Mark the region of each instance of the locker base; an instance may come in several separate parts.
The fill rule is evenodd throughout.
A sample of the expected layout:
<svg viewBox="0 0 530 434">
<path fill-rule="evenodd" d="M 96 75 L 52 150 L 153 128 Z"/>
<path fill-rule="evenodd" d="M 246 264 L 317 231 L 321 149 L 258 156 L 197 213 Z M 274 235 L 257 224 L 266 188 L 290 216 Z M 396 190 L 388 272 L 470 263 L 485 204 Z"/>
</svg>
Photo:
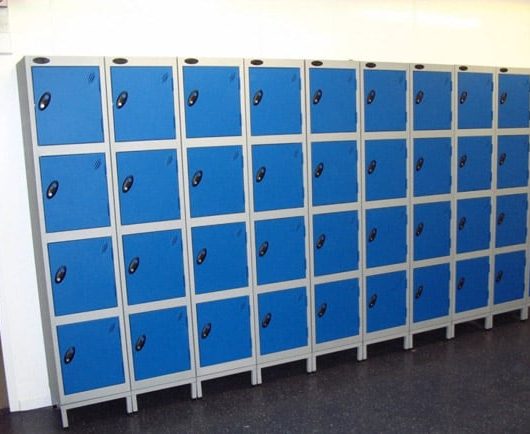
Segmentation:
<svg viewBox="0 0 530 434">
<path fill-rule="evenodd" d="M 522 300 L 518 300 L 509 302 L 498 305 L 494 305 L 492 312 L 493 316 L 500 314 L 509 312 L 514 311 L 519 311 L 520 319 L 523 321 L 528 319 L 528 306 L 524 305 Z"/>
<path fill-rule="evenodd" d="M 196 385 L 194 389 L 192 385 L 192 399 L 202 399 L 203 397 L 202 383 L 205 381 L 237 374 L 245 372 L 251 372 L 251 384 L 254 386 L 261 383 L 258 382 L 258 375 L 255 367 L 243 367 L 229 370 L 225 370 L 202 376 L 197 376 Z"/>
<path fill-rule="evenodd" d="M 317 357 L 328 354 L 356 349 L 357 351 L 357 360 L 360 361 L 364 360 L 363 357 L 365 350 L 359 339 L 354 343 L 344 344 L 340 345 L 332 346 L 326 348 L 318 349 L 314 350 L 313 356 L 314 360 L 314 373 L 317 369 Z"/>
<path fill-rule="evenodd" d="M 258 384 L 262 384 L 262 371 L 263 369 L 300 360 L 306 360 L 306 373 L 312 373 L 316 371 L 316 355 L 310 355 L 306 354 L 287 357 L 280 359 L 273 360 L 266 362 L 258 363 L 257 368 L 257 378 Z"/>
<path fill-rule="evenodd" d="M 403 338 L 403 349 L 408 350 L 412 348 L 412 338 L 408 330 L 404 327 L 398 327 L 393 333 L 388 331 L 378 332 L 373 333 L 374 337 L 368 337 L 364 342 L 365 350 L 364 358 L 361 360 L 366 360 L 367 356 L 368 345 L 396 339 Z"/>
<path fill-rule="evenodd" d="M 126 410 L 128 414 L 133 413 L 134 411 L 134 404 L 133 399 L 129 392 L 125 392 L 127 393 L 116 394 L 109 396 L 100 397 L 77 402 L 67 404 L 57 405 L 60 410 L 62 428 L 66 429 L 69 427 L 69 423 L 67 411 L 72 409 L 91 405 L 114 400 L 124 398 L 126 399 Z"/>
<path fill-rule="evenodd" d="M 449 340 L 454 338 L 454 333 L 455 328 L 453 324 L 449 324 L 449 317 L 446 317 L 443 321 L 437 320 L 431 321 L 427 321 L 431 324 L 420 325 L 422 323 L 413 325 L 410 333 L 411 345 L 413 345 L 413 339 L 415 335 L 426 332 L 439 329 L 446 328 L 445 338 Z"/>
<path fill-rule="evenodd" d="M 197 392 L 197 388 L 195 378 L 188 378 L 178 381 L 169 381 L 165 383 L 139 388 L 132 391 L 131 402 L 132 400 L 132 412 L 138 412 L 138 406 L 137 399 L 138 395 L 139 395 L 156 391 L 170 388 L 188 385 L 190 385 L 191 399 L 196 399 Z"/>
</svg>

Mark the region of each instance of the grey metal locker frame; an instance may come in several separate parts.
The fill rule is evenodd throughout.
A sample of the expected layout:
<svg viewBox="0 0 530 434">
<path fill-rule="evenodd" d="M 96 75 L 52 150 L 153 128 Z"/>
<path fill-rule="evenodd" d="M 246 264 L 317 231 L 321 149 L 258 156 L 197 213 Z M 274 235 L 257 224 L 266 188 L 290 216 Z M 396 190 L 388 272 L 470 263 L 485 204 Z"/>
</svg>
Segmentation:
<svg viewBox="0 0 530 434">
<path fill-rule="evenodd" d="M 254 335 L 256 352 L 258 385 L 262 383 L 262 369 L 272 366 L 302 359 L 306 360 L 306 371 L 312 373 L 315 369 L 311 346 L 312 338 L 312 328 L 310 323 L 313 313 L 312 306 L 314 298 L 310 286 L 309 236 L 308 197 L 307 160 L 307 151 L 305 99 L 305 87 L 304 60 L 299 60 L 244 59 L 245 77 L 245 95 L 246 99 L 245 110 L 245 117 L 247 140 L 247 153 L 250 157 L 253 145 L 264 144 L 291 143 L 301 143 L 303 152 L 303 171 L 304 207 L 298 208 L 256 212 L 249 206 L 251 232 L 251 245 L 254 246 L 256 237 L 254 223 L 271 218 L 292 217 L 303 217 L 305 226 L 305 242 L 306 272 L 304 278 L 295 280 L 259 285 L 257 281 L 257 266 L 254 253 L 251 253 L 253 298 L 255 311 L 254 326 Z M 248 103 L 250 96 L 250 68 L 261 68 L 264 67 L 285 67 L 298 68 L 300 72 L 301 87 L 300 92 L 301 116 L 301 134 L 273 135 L 267 135 L 253 136 L 251 130 L 250 107 Z M 302 286 L 306 287 L 308 341 L 307 346 L 262 356 L 260 355 L 259 326 L 256 320 L 258 316 L 258 295 L 278 290 L 293 288 Z M 253 196 L 253 177 L 251 163 L 247 169 L 247 185 L 249 196 Z"/>
<path fill-rule="evenodd" d="M 366 186 L 362 183 L 363 187 L 361 191 L 362 227 L 362 233 L 360 241 L 363 260 L 361 292 L 364 303 L 363 308 L 363 314 L 366 308 L 367 292 L 367 278 L 373 276 L 396 271 L 405 271 L 407 280 L 406 301 L 407 310 L 405 324 L 401 326 L 369 333 L 367 329 L 367 315 L 362 315 L 363 344 L 363 360 L 367 358 L 367 345 L 397 338 L 403 338 L 404 349 L 412 349 L 412 339 L 409 331 L 410 317 L 410 307 L 411 277 L 410 272 L 411 252 L 408 235 L 411 230 L 411 182 L 410 175 L 407 169 L 407 186 L 405 198 L 366 201 Z M 371 268 L 367 268 L 366 255 L 366 212 L 372 209 L 385 208 L 394 206 L 406 206 L 407 218 L 407 246 L 406 261 L 402 263 Z M 361 150 L 360 154 L 362 177 L 366 175 L 367 168 L 365 163 L 366 141 L 376 139 L 401 139 L 406 141 L 407 156 L 406 161 L 406 167 L 410 167 L 410 100 L 406 97 L 406 127 L 405 131 L 389 132 L 365 132 L 365 107 L 363 100 L 367 97 L 364 93 L 364 70 L 396 70 L 405 72 L 406 82 L 406 95 L 410 90 L 410 71 L 409 64 L 400 63 L 360 61 L 360 97 L 361 129 Z"/>
<path fill-rule="evenodd" d="M 137 381 L 134 379 L 133 348 L 128 344 L 128 353 L 133 411 L 138 411 L 137 396 L 143 393 L 187 384 L 191 385 L 191 396 L 194 400 L 197 396 L 195 376 L 195 359 L 193 343 L 193 323 L 190 304 L 190 278 L 187 263 L 188 252 L 186 232 L 184 190 L 183 165 L 178 99 L 178 79 L 176 58 L 127 58 L 105 57 L 106 86 L 108 90 L 106 102 L 109 120 L 109 129 L 112 165 L 112 181 L 117 193 L 119 185 L 117 162 L 117 153 L 134 151 L 175 150 L 177 158 L 179 193 L 181 205 L 181 212 L 180 219 L 127 225 L 121 223 L 121 214 L 118 194 L 116 193 L 114 202 L 116 219 L 116 228 L 118 240 L 119 275 L 121 283 L 127 342 L 131 339 L 130 323 L 128 319 L 130 315 L 142 312 L 154 312 L 161 309 L 179 307 L 185 307 L 187 312 L 190 361 L 190 369 L 182 372 Z M 171 67 L 172 71 L 176 138 L 172 140 L 152 140 L 117 142 L 115 138 L 113 108 L 114 102 L 112 97 L 111 68 L 132 67 L 146 66 L 162 66 Z M 123 236 L 175 229 L 181 230 L 182 236 L 182 244 L 186 295 L 183 297 L 130 305 L 127 300 L 126 271 L 124 265 L 124 259 Z"/>
<path fill-rule="evenodd" d="M 360 69 L 360 63 L 356 61 L 305 60 L 305 95 L 307 150 L 307 197 L 309 213 L 309 226 L 307 231 L 309 238 L 309 254 L 308 261 L 311 271 L 310 279 L 311 283 L 312 307 L 313 312 L 311 319 L 313 366 L 316 371 L 318 356 L 348 349 L 357 349 L 357 360 L 363 360 L 365 353 L 363 347 L 364 323 L 364 294 L 362 282 L 362 272 L 364 265 L 364 252 L 360 245 L 364 232 L 364 219 L 362 219 L 361 200 L 361 191 L 363 190 L 361 164 L 361 119 L 360 96 L 361 92 Z M 350 70 L 354 69 L 357 86 L 355 100 L 357 117 L 356 122 L 356 131 L 347 133 L 311 133 L 311 112 L 310 69 L 329 68 Z M 313 159 L 311 148 L 313 142 L 328 142 L 355 141 L 357 146 L 357 200 L 353 202 L 330 205 L 313 205 L 312 201 L 313 191 L 311 179 L 313 167 L 316 163 Z M 342 211 L 356 211 L 359 219 L 358 234 L 359 265 L 357 271 L 350 271 L 320 276 L 315 276 L 313 247 L 315 242 L 313 234 L 313 217 L 320 214 Z M 318 344 L 316 340 L 316 330 L 314 306 L 315 298 L 315 287 L 319 284 L 335 282 L 354 278 L 359 280 L 359 298 L 358 303 L 359 325 L 359 332 L 357 336 L 344 338 Z"/>
<path fill-rule="evenodd" d="M 454 155 L 458 156 L 458 137 L 467 137 L 480 135 L 492 137 L 493 150 L 492 155 L 492 182 L 491 189 L 467 192 L 458 192 L 455 188 L 452 200 L 454 204 L 453 210 L 456 214 L 458 200 L 473 198 L 491 198 L 491 208 L 495 209 L 494 191 L 496 179 L 496 168 L 497 155 L 496 151 L 497 141 L 494 126 L 495 116 L 493 116 L 491 128 L 483 129 L 458 129 L 459 98 L 458 91 L 459 73 L 492 73 L 493 84 L 492 101 L 492 109 L 495 114 L 496 88 L 496 80 L 495 69 L 490 67 L 459 65 L 454 70 L 453 100 L 454 138 L 455 150 Z M 455 263 L 460 260 L 488 257 L 490 265 L 489 280 L 489 296 L 487 306 L 460 313 L 456 313 L 456 292 L 455 283 L 451 281 L 452 289 L 452 309 L 453 326 L 460 323 L 484 318 L 484 329 L 491 329 L 493 325 L 493 318 L 491 312 L 491 307 L 493 302 L 494 272 L 494 249 L 493 236 L 495 228 L 495 219 L 492 212 L 490 218 L 490 244 L 488 249 L 463 253 L 457 253 L 457 227 L 456 216 L 451 229 L 451 234 Z M 458 186 L 458 157 L 453 159 L 453 185 Z M 456 270 L 455 264 L 452 270 Z"/>
<path fill-rule="evenodd" d="M 408 238 L 410 267 L 409 274 L 410 281 L 409 286 L 409 298 L 408 302 L 410 335 L 410 345 L 413 346 L 413 338 L 415 334 L 431 330 L 446 327 L 446 339 L 452 339 L 454 335 L 454 327 L 451 314 L 454 309 L 454 287 L 455 265 L 452 259 L 456 252 L 456 235 L 452 229 L 455 225 L 456 217 L 456 203 L 455 199 L 456 187 L 456 177 L 453 171 L 456 159 L 454 131 L 455 122 L 455 81 L 454 66 L 450 65 L 428 64 L 410 64 L 409 84 L 407 95 L 409 111 L 408 115 L 410 136 L 408 154 L 408 164 L 407 168 L 408 174 L 410 198 L 410 206 Z M 451 130 L 415 130 L 413 123 L 415 106 L 414 83 L 413 75 L 414 71 L 450 72 L 451 76 L 452 87 L 451 102 Z M 414 139 L 419 138 L 447 138 L 451 139 L 451 193 L 416 197 L 414 193 L 414 173 L 415 169 L 414 148 Z M 450 233 L 451 241 L 449 256 L 414 261 L 414 205 L 419 204 L 435 203 L 450 201 L 451 205 Z M 412 295 L 414 288 L 412 283 L 414 268 L 444 264 L 450 263 L 449 304 L 449 311 L 447 316 L 426 321 L 416 324 L 414 322 L 414 299 Z"/>
<path fill-rule="evenodd" d="M 247 233 L 247 266 L 249 274 L 249 285 L 245 287 L 201 294 L 195 294 L 195 281 L 193 273 L 193 255 L 188 254 L 188 271 L 190 287 L 192 314 L 194 329 L 198 325 L 196 304 L 211 301 L 222 300 L 240 296 L 248 296 L 250 305 L 250 330 L 252 342 L 252 356 L 247 358 L 223 363 L 207 367 L 201 367 L 198 341 L 199 337 L 194 333 L 194 349 L 195 353 L 197 397 L 202 398 L 202 382 L 212 379 L 242 372 L 250 372 L 252 386 L 259 383 L 256 367 L 255 352 L 255 337 L 253 325 L 255 314 L 251 283 L 253 278 L 252 269 L 249 262 L 252 255 L 250 231 L 249 204 L 250 198 L 248 188 L 248 172 L 246 168 L 249 164 L 248 151 L 246 145 L 246 124 L 241 120 L 241 136 L 197 138 L 188 138 L 186 134 L 186 122 L 185 108 L 186 96 L 184 92 L 184 67 L 207 66 L 230 66 L 239 68 L 239 76 L 242 84 L 245 77 L 242 59 L 227 59 L 181 57 L 177 58 L 179 83 L 178 90 L 180 114 L 180 134 L 182 142 L 182 161 L 183 183 L 185 203 L 186 234 L 188 246 L 192 244 L 191 234 L 192 228 L 215 224 L 244 222 Z M 190 213 L 190 194 L 186 184 L 189 177 L 187 162 L 188 150 L 198 147 L 214 147 L 241 144 L 243 155 L 243 181 L 245 200 L 245 212 L 241 213 L 200 217 L 192 217 Z M 240 86 L 240 108 L 242 117 L 245 112 L 244 91 L 244 85 Z"/>
<path fill-rule="evenodd" d="M 530 199 L 530 178 L 525 187 L 517 187 L 513 188 L 497 189 L 498 145 L 498 137 L 512 135 L 526 135 L 530 141 L 530 112 L 528 123 L 526 128 L 501 128 L 498 126 L 499 112 L 498 110 L 500 97 L 499 92 L 499 77 L 507 73 L 511 74 L 526 75 L 530 80 L 530 69 L 526 68 L 495 68 L 494 71 L 493 111 L 494 115 L 493 120 L 494 135 L 493 162 L 492 185 L 492 215 L 493 219 L 492 224 L 492 248 L 494 251 L 492 257 L 492 281 L 490 303 L 490 308 L 493 316 L 505 312 L 519 310 L 521 320 L 528 320 L 528 309 L 530 306 L 530 297 L 529 293 L 530 283 L 530 266 L 529 262 L 530 258 L 530 237 L 528 233 L 530 226 L 530 207 L 527 208 L 526 229 L 526 240 L 524 244 L 502 247 L 496 247 L 496 234 L 495 227 L 496 217 L 495 213 L 497 198 L 509 194 L 526 194 Z M 526 263 L 524 273 L 525 278 L 524 282 L 524 294 L 522 299 L 495 305 L 494 300 L 494 296 L 495 284 L 494 280 L 495 264 L 495 254 L 512 252 L 525 250 Z M 530 151 L 529 153 L 529 165 L 530 163 Z"/>
<path fill-rule="evenodd" d="M 107 186 L 109 202 L 110 226 L 99 228 L 47 233 L 45 228 L 39 160 L 39 156 L 74 155 L 90 152 L 105 153 L 106 167 L 111 171 L 111 160 L 109 148 L 109 135 L 107 119 L 103 110 L 106 105 L 106 92 L 104 63 L 103 58 L 85 57 L 58 57 L 41 58 L 34 56 L 27 56 L 17 64 L 28 187 L 29 191 L 33 239 L 42 322 L 52 403 L 60 408 L 63 427 L 68 427 L 67 410 L 78 407 L 120 398 L 126 398 L 128 414 L 133 411 L 133 401 L 130 391 L 129 375 L 126 350 L 127 346 L 122 306 L 121 282 L 115 273 L 117 306 L 113 308 L 56 317 L 54 313 L 51 279 L 47 246 L 50 242 L 85 239 L 100 236 L 111 237 L 113 250 L 118 251 L 114 210 L 111 204 L 114 199 L 111 173 L 107 174 Z M 94 143 L 70 145 L 38 146 L 33 98 L 33 90 L 31 66 L 97 66 L 100 72 L 101 100 L 104 141 L 100 143 Z M 89 320 L 106 318 L 115 316 L 119 318 L 122 359 L 125 380 L 123 384 L 76 393 L 66 396 L 64 392 L 56 326 Z M 116 255 L 114 255 L 114 269 L 119 271 L 120 265 Z"/>
</svg>

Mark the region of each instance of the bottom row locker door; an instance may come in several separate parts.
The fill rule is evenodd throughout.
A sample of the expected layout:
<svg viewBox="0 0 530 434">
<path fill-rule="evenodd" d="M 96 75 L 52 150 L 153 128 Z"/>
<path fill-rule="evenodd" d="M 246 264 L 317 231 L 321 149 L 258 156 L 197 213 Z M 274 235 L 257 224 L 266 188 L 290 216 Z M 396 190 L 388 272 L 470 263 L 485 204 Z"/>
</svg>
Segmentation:
<svg viewBox="0 0 530 434">
<path fill-rule="evenodd" d="M 413 308 L 413 319 L 415 323 L 445 316 L 449 314 L 449 294 L 450 272 L 449 263 L 439 265 L 417 268 L 414 271 Z"/>
<path fill-rule="evenodd" d="M 525 279 L 525 270 L 526 260 L 524 251 L 516 252 L 495 255 L 495 270 L 494 303 L 499 304 L 505 302 L 521 299 L 524 295 Z"/>
<path fill-rule="evenodd" d="M 119 321 L 117 317 L 101 319 L 57 326 L 57 334 L 64 392 L 65 395 L 121 384 L 125 382 L 120 329 Z"/>
<path fill-rule="evenodd" d="M 131 346 L 134 364 L 135 381 L 190 370 L 190 359 L 188 335 L 188 321 L 185 307 L 172 308 L 135 314 L 130 316 Z"/>
<path fill-rule="evenodd" d="M 358 279 L 348 279 L 348 280 L 326 283 L 315 286 L 315 309 L 316 343 L 318 344 L 344 338 L 352 337 L 359 334 L 359 284 Z"/>
<path fill-rule="evenodd" d="M 367 332 L 374 332 L 395 327 L 406 325 L 406 298 L 407 280 L 405 271 L 399 271 L 385 274 L 370 276 L 367 279 L 367 295 L 366 299 L 367 311 Z"/>
<path fill-rule="evenodd" d="M 456 312 L 458 313 L 484 307 L 488 305 L 489 285 L 489 257 L 482 257 L 480 258 L 458 261 L 456 268 Z"/>
<path fill-rule="evenodd" d="M 247 358 L 252 356 L 252 347 L 250 327 L 250 309 L 248 296 L 233 298 L 201 303 L 197 304 L 197 333 L 199 344 L 200 366 L 204 367 Z"/>
<path fill-rule="evenodd" d="M 301 287 L 291 289 L 258 294 L 258 299 L 260 346 L 260 354 L 262 355 L 308 346 L 307 312 L 307 301 L 306 288 Z"/>
</svg>

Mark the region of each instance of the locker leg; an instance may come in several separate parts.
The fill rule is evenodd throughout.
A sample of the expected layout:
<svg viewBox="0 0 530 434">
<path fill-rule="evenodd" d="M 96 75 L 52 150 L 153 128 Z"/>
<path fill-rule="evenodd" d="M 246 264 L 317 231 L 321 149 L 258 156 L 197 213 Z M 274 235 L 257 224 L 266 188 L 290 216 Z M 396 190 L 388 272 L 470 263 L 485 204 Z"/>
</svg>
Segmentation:
<svg viewBox="0 0 530 434">
<path fill-rule="evenodd" d="M 130 396 L 126 397 L 126 410 L 128 414 L 130 414 L 138 411 L 137 396 L 135 395 Z"/>
<path fill-rule="evenodd" d="M 67 414 L 67 410 L 63 407 L 60 408 L 61 414 L 62 427 L 65 429 L 69 427 L 69 423 Z"/>
<path fill-rule="evenodd" d="M 367 350 L 366 345 L 360 345 L 357 349 L 357 360 L 359 361 L 363 361 L 367 359 Z"/>
<path fill-rule="evenodd" d="M 520 319 L 521 321 L 525 321 L 528 320 L 528 315 L 529 315 L 528 311 L 528 307 L 523 307 L 520 312 Z"/>
<path fill-rule="evenodd" d="M 252 386 L 256 386 L 262 383 L 258 382 L 258 373 L 259 369 L 256 368 L 251 371 L 251 382 Z"/>
<path fill-rule="evenodd" d="M 316 369 L 313 357 L 308 357 L 306 360 L 306 372 L 309 373 L 315 372 Z"/>
<path fill-rule="evenodd" d="M 196 382 L 192 382 L 191 384 L 190 382 L 191 399 L 193 400 L 197 399 L 197 386 Z"/>
<path fill-rule="evenodd" d="M 404 336 L 404 348 L 405 350 L 409 350 L 413 348 L 413 335 L 411 334 Z"/>
<path fill-rule="evenodd" d="M 486 330 L 492 329 L 493 325 L 493 315 L 488 315 L 485 319 L 485 324 L 484 326 Z"/>
<path fill-rule="evenodd" d="M 261 385 L 262 383 L 262 370 L 259 366 L 256 370 L 256 385 Z"/>
<path fill-rule="evenodd" d="M 202 382 L 201 380 L 197 380 L 196 385 L 196 395 L 197 399 L 201 399 L 203 397 L 202 388 Z"/>
<path fill-rule="evenodd" d="M 451 325 L 446 327 L 446 339 L 453 339 L 455 336 L 455 326 L 453 325 Z"/>
</svg>

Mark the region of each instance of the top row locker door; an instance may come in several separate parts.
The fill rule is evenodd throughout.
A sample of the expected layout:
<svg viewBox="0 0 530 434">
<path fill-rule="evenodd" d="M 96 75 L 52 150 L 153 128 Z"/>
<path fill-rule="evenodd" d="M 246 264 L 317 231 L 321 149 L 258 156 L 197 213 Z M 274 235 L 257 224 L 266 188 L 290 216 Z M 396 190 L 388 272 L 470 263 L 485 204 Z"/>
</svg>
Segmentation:
<svg viewBox="0 0 530 434">
<path fill-rule="evenodd" d="M 248 104 L 250 108 L 250 117 L 251 135 L 255 136 L 276 135 L 301 134 L 302 130 L 301 89 L 301 70 L 297 67 L 249 67 L 249 87 Z"/>
<path fill-rule="evenodd" d="M 238 66 L 183 66 L 183 91 L 186 134 L 187 138 L 239 136 L 242 134 L 241 119 L 240 74 Z"/>
<path fill-rule="evenodd" d="M 357 126 L 357 110 L 356 97 L 357 85 L 356 70 L 352 68 L 316 68 L 314 67 L 309 69 L 309 89 L 310 87 L 309 101 L 311 116 L 311 133 L 340 133 L 356 132 Z"/>
<path fill-rule="evenodd" d="M 430 71 L 413 71 L 413 98 L 414 126 L 414 130 L 450 130 L 452 117 L 451 102 L 452 83 L 450 72 Z"/>
<path fill-rule="evenodd" d="M 458 110 L 458 129 L 478 129 L 482 128 L 487 129 L 492 128 L 493 113 L 492 108 L 493 80 L 493 73 L 471 72 L 458 72 L 458 98 L 457 102 Z"/>
<path fill-rule="evenodd" d="M 154 140 L 168 140 L 175 139 L 176 135 L 175 116 L 173 90 L 173 69 L 169 66 L 111 66 L 110 71 L 111 77 L 112 105 L 114 124 L 114 136 L 116 142 Z"/>
<path fill-rule="evenodd" d="M 364 130 L 367 132 L 390 131 L 405 131 L 407 126 L 406 97 L 406 70 L 392 70 L 366 69 L 364 72 Z"/>
<path fill-rule="evenodd" d="M 99 66 L 32 66 L 33 98 L 35 110 L 37 141 L 40 146 L 53 145 L 92 143 L 100 143 L 104 141 L 100 75 Z"/>
<path fill-rule="evenodd" d="M 498 128 L 528 128 L 530 120 L 530 75 L 508 74 L 500 74 L 498 77 Z"/>
</svg>

